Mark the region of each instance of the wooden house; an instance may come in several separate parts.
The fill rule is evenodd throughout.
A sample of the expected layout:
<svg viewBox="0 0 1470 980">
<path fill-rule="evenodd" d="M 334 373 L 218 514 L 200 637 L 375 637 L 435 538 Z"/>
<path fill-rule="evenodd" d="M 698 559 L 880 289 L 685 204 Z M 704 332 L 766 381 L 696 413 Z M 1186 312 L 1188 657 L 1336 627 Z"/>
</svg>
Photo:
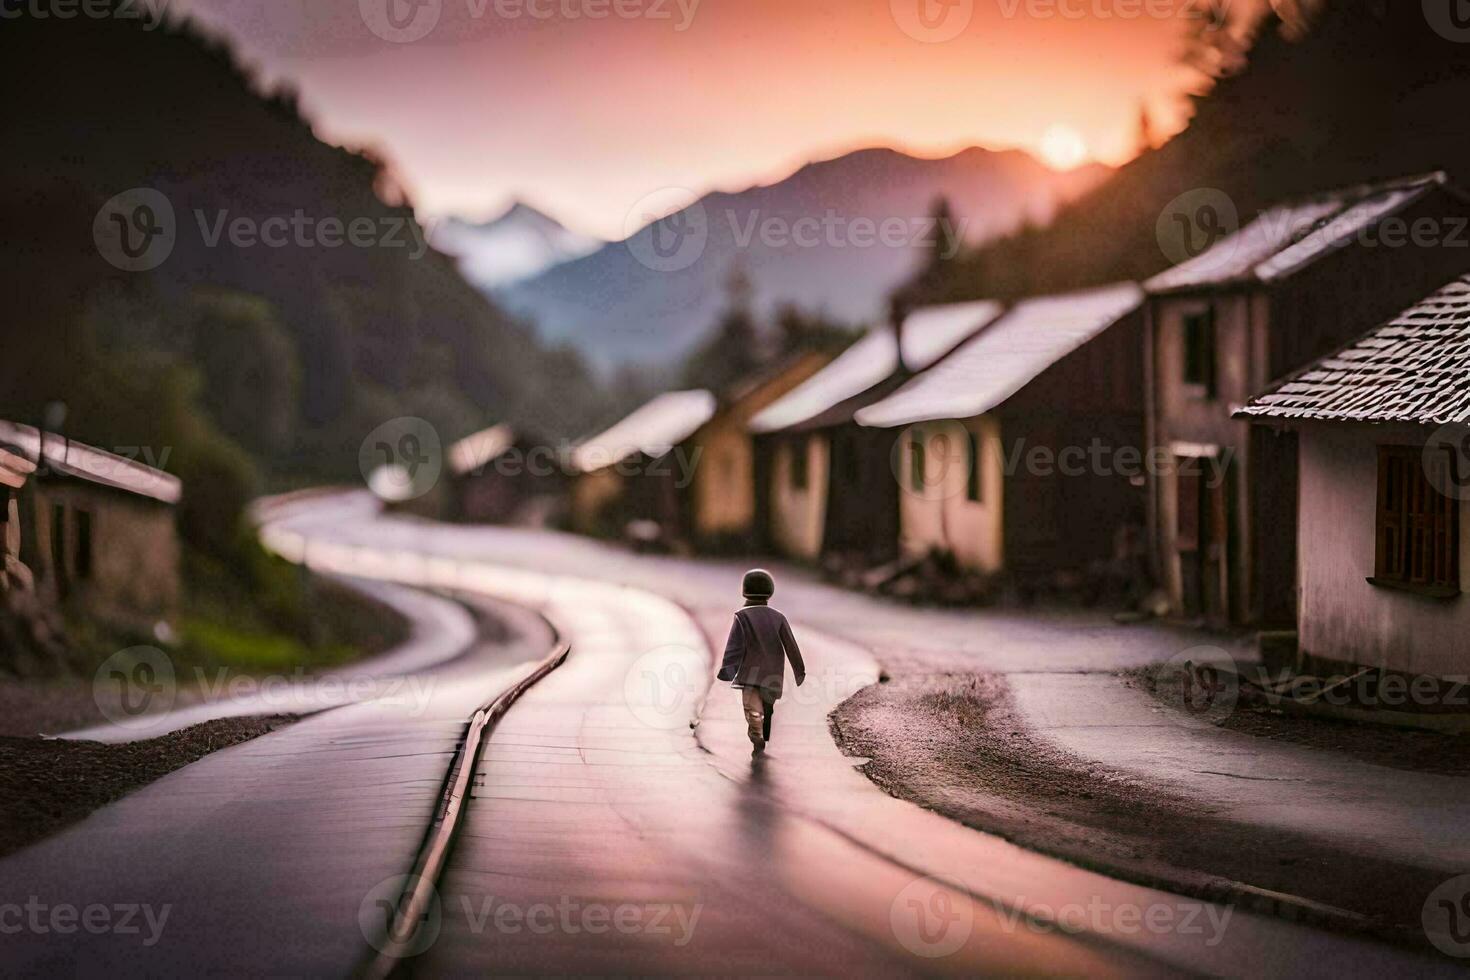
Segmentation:
<svg viewBox="0 0 1470 980">
<path fill-rule="evenodd" d="M 1294 432 L 1273 432 L 1234 417 L 1234 411 L 1269 384 L 1411 304 L 1470 266 L 1466 236 L 1467 198 L 1440 174 L 1347 189 L 1271 207 L 1241 230 L 1147 282 L 1147 441 L 1169 457 L 1149 483 L 1149 537 L 1152 568 L 1169 595 L 1173 613 L 1214 622 L 1290 626 L 1296 619 L 1295 547 L 1297 446 Z"/>
<path fill-rule="evenodd" d="M 1398 673 L 1447 677 L 1470 674 L 1470 458 L 1470 275 L 1457 279 L 1393 319 L 1268 388 L 1239 411 L 1238 417 L 1267 431 L 1286 430 L 1298 437 L 1299 522 L 1296 531 L 1300 594 L 1299 639 L 1300 665 L 1314 670 L 1367 666 Z"/>
<path fill-rule="evenodd" d="M 707 551 L 752 550 L 758 505 L 754 489 L 755 454 L 749 428 L 749 419 L 826 365 L 829 358 L 821 353 L 805 353 L 783 360 L 717 396 L 705 390 L 664 393 L 604 432 L 578 445 L 572 457 L 577 474 L 572 491 L 573 526 L 584 533 L 629 534 L 636 539 L 696 547 Z"/>
<path fill-rule="evenodd" d="M 875 565 L 893 558 L 897 545 L 899 496 L 887 464 L 893 446 L 894 434 L 860 426 L 854 420 L 855 411 L 892 392 L 911 372 L 929 367 L 1001 314 L 1002 305 L 991 300 L 923 308 L 898 318 L 894 324 L 871 330 L 818 373 L 755 416 L 750 426 L 757 443 L 756 489 L 765 509 L 759 520 L 766 546 L 786 556 L 814 562 L 824 557 L 848 557 L 861 564 Z"/>
<path fill-rule="evenodd" d="M 472 523 L 546 525 L 554 521 L 564 505 L 569 474 L 553 443 L 521 433 L 508 423 L 500 423 L 472 434 L 449 445 L 446 455 L 449 489 L 446 515 L 453 520 Z"/>
<path fill-rule="evenodd" d="M 1075 578 L 1118 557 L 1120 533 L 1141 540 L 1144 515 L 1142 290 L 1134 283 L 1023 300 L 935 365 L 855 414 L 858 424 L 898 434 L 890 478 L 901 490 L 898 542 L 904 558 L 942 552 L 962 568 L 988 574 L 1006 573 L 1019 582 L 1049 582 L 1066 575 Z"/>
<path fill-rule="evenodd" d="M 179 550 L 173 510 L 180 496 L 180 483 L 175 477 L 139 462 L 28 426 L 0 421 L 0 500 L 3 504 L 6 590 L 11 608 L 47 609 L 70 608 L 109 623 L 149 630 L 176 611 L 179 595 Z"/>
</svg>

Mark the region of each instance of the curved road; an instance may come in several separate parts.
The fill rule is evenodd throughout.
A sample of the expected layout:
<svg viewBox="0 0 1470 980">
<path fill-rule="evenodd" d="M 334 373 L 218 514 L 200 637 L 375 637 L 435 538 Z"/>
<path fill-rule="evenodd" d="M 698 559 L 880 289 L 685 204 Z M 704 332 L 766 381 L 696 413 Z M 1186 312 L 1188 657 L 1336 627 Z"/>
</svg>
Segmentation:
<svg viewBox="0 0 1470 980">
<path fill-rule="evenodd" d="M 464 829 L 438 890 L 438 904 L 420 927 L 414 972 L 432 976 L 495 973 L 1068 974 L 1180 973 L 1334 976 L 1440 971 L 1443 964 L 1396 950 L 1107 879 L 972 831 L 880 793 L 838 752 L 826 730 L 826 713 L 853 691 L 877 680 L 877 664 L 863 648 L 812 625 L 812 618 L 838 624 L 847 632 L 898 631 L 915 615 L 792 577 L 784 595 L 802 607 L 795 620 L 811 666 L 807 685 L 781 702 L 769 757 L 751 762 L 733 692 L 711 684 L 713 651 L 728 623 L 739 570 L 734 565 L 636 557 L 595 543 L 550 533 L 450 526 L 379 514 L 371 499 L 354 495 L 304 504 L 266 532 L 273 545 L 324 570 L 377 573 L 401 582 L 493 595 L 541 611 L 573 648 L 565 665 L 530 690 L 493 733 L 476 775 Z"/>
</svg>

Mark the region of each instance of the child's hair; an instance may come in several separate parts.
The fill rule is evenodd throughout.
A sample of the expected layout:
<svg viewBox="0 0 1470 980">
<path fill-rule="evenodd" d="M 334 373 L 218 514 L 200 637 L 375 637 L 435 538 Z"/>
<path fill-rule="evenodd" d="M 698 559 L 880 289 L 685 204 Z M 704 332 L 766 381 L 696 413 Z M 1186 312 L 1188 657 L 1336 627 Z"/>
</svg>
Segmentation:
<svg viewBox="0 0 1470 980">
<path fill-rule="evenodd" d="M 743 579 L 742 588 L 742 595 L 747 598 L 764 598 L 768 599 L 773 596 L 775 587 L 773 577 L 766 570 L 757 568 L 746 572 Z"/>
</svg>

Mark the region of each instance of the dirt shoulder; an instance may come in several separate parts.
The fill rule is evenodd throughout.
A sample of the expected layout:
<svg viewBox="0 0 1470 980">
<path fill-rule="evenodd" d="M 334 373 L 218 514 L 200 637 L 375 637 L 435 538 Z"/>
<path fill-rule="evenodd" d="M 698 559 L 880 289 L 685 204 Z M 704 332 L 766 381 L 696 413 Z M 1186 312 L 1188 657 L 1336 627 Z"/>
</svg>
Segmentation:
<svg viewBox="0 0 1470 980">
<path fill-rule="evenodd" d="M 296 720 L 294 716 L 274 715 L 257 717 L 218 719 L 151 740 L 122 744 L 0 736 L 0 857 L 59 831 L 105 805 L 204 756 L 276 730 Z"/>
<path fill-rule="evenodd" d="M 897 679 L 865 689 L 841 705 L 830 718 L 834 734 L 847 753 L 871 759 L 862 769 L 885 791 L 973 827 L 1112 876 L 1214 900 L 1235 901 L 1340 928 L 1361 929 L 1416 946 L 1424 944 L 1420 913 L 1426 896 L 1445 879 L 1443 872 L 1348 853 L 1301 835 L 1271 832 L 1215 817 L 1198 803 L 1157 790 L 1128 776 L 1066 755 L 1030 735 L 1013 706 L 1003 676 L 952 674 Z M 1342 917 L 1327 910 L 1304 913 L 1296 903 L 1275 901 L 1262 891 L 1300 897 L 1354 914 Z"/>
</svg>

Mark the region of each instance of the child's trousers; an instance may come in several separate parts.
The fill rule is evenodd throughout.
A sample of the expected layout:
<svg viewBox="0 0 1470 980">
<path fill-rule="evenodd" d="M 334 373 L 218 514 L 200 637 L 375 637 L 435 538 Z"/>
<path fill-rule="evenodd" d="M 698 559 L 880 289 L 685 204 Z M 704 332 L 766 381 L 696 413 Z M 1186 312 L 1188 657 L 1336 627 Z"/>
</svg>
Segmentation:
<svg viewBox="0 0 1470 980">
<path fill-rule="evenodd" d="M 757 687 L 742 687 L 742 702 L 748 728 L 748 736 L 753 745 L 760 745 L 769 740 L 775 700 L 768 698 L 764 691 Z"/>
</svg>

